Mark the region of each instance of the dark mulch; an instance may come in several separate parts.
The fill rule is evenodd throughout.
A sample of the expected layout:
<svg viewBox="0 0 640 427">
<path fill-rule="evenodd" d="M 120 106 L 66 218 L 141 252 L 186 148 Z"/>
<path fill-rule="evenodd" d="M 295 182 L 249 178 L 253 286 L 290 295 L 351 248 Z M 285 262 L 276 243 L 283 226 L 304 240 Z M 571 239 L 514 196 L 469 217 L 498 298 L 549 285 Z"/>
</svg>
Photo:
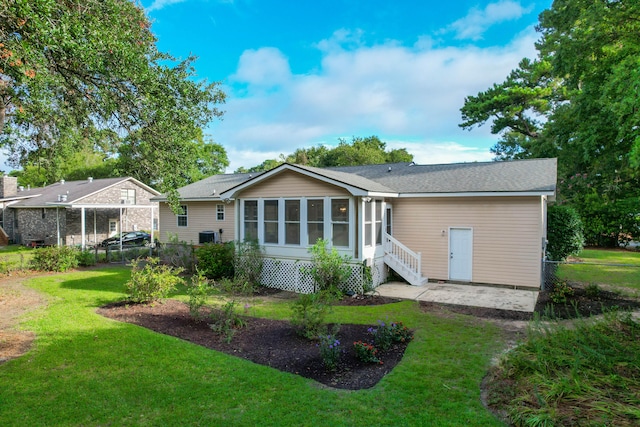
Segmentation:
<svg viewBox="0 0 640 427">
<path fill-rule="evenodd" d="M 542 316 L 553 317 L 559 319 L 570 319 L 580 317 L 587 317 L 601 314 L 605 312 L 617 309 L 626 310 L 634 310 L 640 308 L 640 301 L 632 298 L 628 298 L 613 292 L 601 290 L 594 296 L 589 296 L 585 288 L 573 285 L 574 293 L 572 296 L 568 296 L 566 303 L 556 303 L 551 300 L 551 293 L 548 291 L 540 292 L 535 311 Z"/>
<path fill-rule="evenodd" d="M 236 330 L 230 343 L 226 343 L 221 336 L 213 332 L 207 323 L 195 321 L 189 314 L 188 305 L 175 300 L 166 300 L 161 303 L 149 304 L 128 304 L 123 302 L 109 305 L 98 309 L 99 314 L 113 319 L 138 325 L 168 335 L 174 336 L 217 351 L 242 358 L 283 371 L 309 378 L 331 387 L 354 390 L 369 388 L 378 383 L 380 379 L 390 372 L 402 358 L 407 344 L 399 342 L 386 352 L 379 355 L 384 364 L 367 364 L 358 360 L 353 349 L 353 342 L 360 340 L 366 341 L 370 336 L 367 332 L 369 326 L 348 324 L 340 326 L 338 337 L 344 350 L 337 370 L 332 372 L 325 369 L 316 343 L 299 336 L 288 321 L 283 321 L 249 317 L 245 317 L 246 327 Z"/>
</svg>

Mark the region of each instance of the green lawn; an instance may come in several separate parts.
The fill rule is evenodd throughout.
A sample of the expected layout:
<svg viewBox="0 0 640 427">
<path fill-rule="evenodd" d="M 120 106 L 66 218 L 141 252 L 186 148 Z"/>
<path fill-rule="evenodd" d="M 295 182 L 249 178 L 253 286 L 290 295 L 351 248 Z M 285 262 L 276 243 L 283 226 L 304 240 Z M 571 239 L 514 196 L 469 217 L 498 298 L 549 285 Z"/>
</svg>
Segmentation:
<svg viewBox="0 0 640 427">
<path fill-rule="evenodd" d="M 0 246 L 0 274 L 5 274 L 14 271 L 27 269 L 30 262 L 33 256 L 34 249 L 19 245 L 12 245 L 8 246 Z"/>
<path fill-rule="evenodd" d="M 640 291 L 640 251 L 613 250 L 585 249 L 577 256 L 581 261 L 590 264 L 566 264 L 559 267 L 558 275 L 562 279 L 575 282 L 604 284 L 620 288 L 621 290 L 628 289 L 635 291 Z"/>
<path fill-rule="evenodd" d="M 34 349 L 23 356 L 0 366 L 0 426 L 69 425 L 199 425 L 252 426 L 256 425 L 407 426 L 484 426 L 501 425 L 480 403 L 480 383 L 493 357 L 504 346 L 499 331 L 491 324 L 466 316 L 437 317 L 420 311 L 417 304 L 409 301 L 382 306 L 360 307 L 337 307 L 330 321 L 372 324 L 387 317 L 415 329 L 415 339 L 408 347 L 402 362 L 374 388 L 358 391 L 332 390 L 309 380 L 152 332 L 143 328 L 110 320 L 95 314 L 95 307 L 124 298 L 123 285 L 129 274 L 125 267 L 49 276 L 30 280 L 28 285 L 50 296 L 48 306 L 31 314 L 22 326 L 37 333 Z M 286 304 L 258 303 L 251 310 L 259 316 L 281 318 L 289 316 Z"/>
</svg>

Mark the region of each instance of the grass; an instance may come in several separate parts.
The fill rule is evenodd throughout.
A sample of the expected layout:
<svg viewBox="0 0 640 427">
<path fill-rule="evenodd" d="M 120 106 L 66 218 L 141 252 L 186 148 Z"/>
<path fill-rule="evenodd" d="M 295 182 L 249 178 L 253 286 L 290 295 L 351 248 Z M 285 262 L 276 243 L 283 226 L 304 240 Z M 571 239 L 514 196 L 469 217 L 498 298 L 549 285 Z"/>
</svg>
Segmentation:
<svg viewBox="0 0 640 427">
<path fill-rule="evenodd" d="M 501 381 L 497 382 L 498 389 L 490 393 L 492 399 L 500 399 L 505 396 L 505 408 L 517 426 L 556 425 L 604 426 L 637 426 L 640 422 L 640 324 L 628 314 L 611 313 L 596 321 L 582 320 L 575 322 L 571 328 L 560 325 L 543 326 L 538 324 L 530 330 L 527 341 L 506 355 L 502 360 L 500 376 L 510 385 L 504 387 Z"/>
<path fill-rule="evenodd" d="M 28 269 L 29 264 L 33 256 L 34 249 L 19 245 L 10 245 L 8 246 L 0 246 L 0 274 L 7 274 L 19 270 L 24 270 Z"/>
<path fill-rule="evenodd" d="M 589 264 L 568 264 L 560 265 L 558 272 L 558 278 L 572 282 L 603 284 L 622 290 L 640 291 L 640 252 L 621 250 L 607 250 L 585 249 L 578 256 L 581 261 Z"/>
<path fill-rule="evenodd" d="M 30 315 L 21 326 L 38 334 L 34 347 L 28 354 L 0 366 L 0 426 L 71 425 L 248 425 L 415 426 L 426 425 L 449 426 L 485 426 L 502 425 L 480 403 L 480 383 L 493 357 L 504 346 L 496 326 L 464 316 L 440 317 L 421 312 L 417 304 L 409 301 L 382 306 L 358 307 L 336 307 L 329 320 L 344 323 L 374 324 L 378 319 L 400 321 L 415 330 L 415 339 L 409 344 L 402 362 L 374 388 L 357 391 L 333 390 L 301 377 L 272 369 L 135 326 L 106 319 L 94 313 L 97 306 L 124 298 L 124 282 L 130 277 L 128 268 L 110 268 L 30 279 L 28 285 L 50 296 L 48 307 Z M 288 302 L 273 303 L 266 300 L 254 302 L 251 309 L 255 315 L 277 318 L 289 318 Z"/>
</svg>

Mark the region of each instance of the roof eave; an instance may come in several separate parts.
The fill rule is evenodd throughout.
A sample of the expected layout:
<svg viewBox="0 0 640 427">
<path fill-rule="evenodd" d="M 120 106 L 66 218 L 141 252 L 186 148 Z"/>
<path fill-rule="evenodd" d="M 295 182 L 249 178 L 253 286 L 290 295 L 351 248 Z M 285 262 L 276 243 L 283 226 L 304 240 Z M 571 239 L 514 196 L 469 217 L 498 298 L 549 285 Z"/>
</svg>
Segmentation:
<svg viewBox="0 0 640 427">
<path fill-rule="evenodd" d="M 428 193 L 401 193 L 397 196 L 400 198 L 422 198 L 455 197 L 522 197 L 530 197 L 534 196 L 538 197 L 545 196 L 551 197 L 555 196 L 555 191 L 550 190 L 548 191 L 528 191 L 496 192 L 448 192 L 436 193 L 432 192 Z"/>
</svg>

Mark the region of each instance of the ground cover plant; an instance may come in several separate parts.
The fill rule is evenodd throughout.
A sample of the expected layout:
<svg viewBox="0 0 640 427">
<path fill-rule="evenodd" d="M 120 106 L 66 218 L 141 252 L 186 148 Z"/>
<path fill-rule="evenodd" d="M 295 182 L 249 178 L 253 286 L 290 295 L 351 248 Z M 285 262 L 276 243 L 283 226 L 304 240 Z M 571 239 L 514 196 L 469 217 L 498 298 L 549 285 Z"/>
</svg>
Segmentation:
<svg viewBox="0 0 640 427">
<path fill-rule="evenodd" d="M 640 424 L 640 323 L 632 318 L 630 314 L 613 312 L 595 321 L 582 320 L 573 322 L 570 327 L 559 323 L 547 324 L 538 323 L 531 327 L 526 341 L 508 353 L 491 373 L 488 382 L 488 403 L 498 412 L 503 412 L 516 426 L 550 425 L 567 426 L 636 426 Z"/>
<path fill-rule="evenodd" d="M 448 426 L 469 425 L 488 426 L 501 424 L 481 405 L 479 385 L 492 357 L 502 348 L 501 334 L 493 324 L 465 316 L 424 312 L 414 301 L 370 306 L 335 306 L 327 322 L 368 326 L 388 317 L 415 331 L 415 338 L 408 347 L 401 362 L 373 388 L 348 392 L 320 386 L 316 381 L 260 365 L 137 326 L 104 318 L 95 312 L 98 307 L 125 299 L 124 285 L 131 273 L 125 268 L 102 268 L 89 271 L 52 275 L 29 279 L 28 285 L 49 297 L 49 304 L 23 323 L 22 327 L 34 331 L 37 337 L 34 347 L 26 355 L 0 365 L 0 389 L 4 390 L 0 404 L 0 425 L 356 425 L 435 425 Z M 251 301 L 250 314 L 261 319 L 286 320 L 291 316 L 290 299 L 261 296 Z M 186 288 L 180 287 L 169 296 L 187 301 Z"/>
</svg>

